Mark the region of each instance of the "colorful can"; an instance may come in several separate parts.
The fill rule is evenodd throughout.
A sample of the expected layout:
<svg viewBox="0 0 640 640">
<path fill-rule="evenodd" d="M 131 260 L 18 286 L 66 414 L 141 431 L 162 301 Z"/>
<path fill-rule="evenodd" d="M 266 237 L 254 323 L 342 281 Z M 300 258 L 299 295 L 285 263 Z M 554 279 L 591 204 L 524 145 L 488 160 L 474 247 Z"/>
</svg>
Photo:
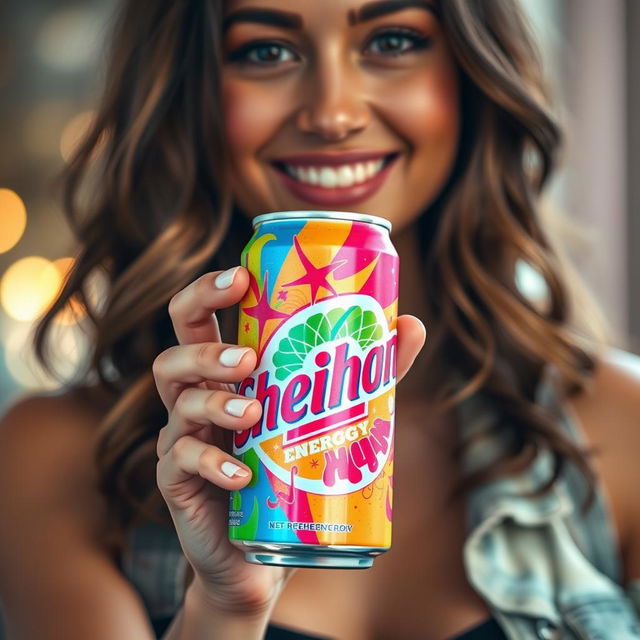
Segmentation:
<svg viewBox="0 0 640 640">
<path fill-rule="evenodd" d="M 250 286 L 239 310 L 239 344 L 253 347 L 259 355 L 257 369 L 239 385 L 238 393 L 259 399 L 263 407 L 262 418 L 251 428 L 234 433 L 233 453 L 253 470 L 253 478 L 244 489 L 230 493 L 229 538 L 254 563 L 288 566 L 335 568 L 368 568 L 376 556 L 391 547 L 393 449 L 397 338 L 396 333 L 399 261 L 389 237 L 390 223 L 383 218 L 355 213 L 328 211 L 286 211 L 261 215 L 254 219 L 255 232 L 242 254 L 242 263 L 250 272 Z"/>
</svg>

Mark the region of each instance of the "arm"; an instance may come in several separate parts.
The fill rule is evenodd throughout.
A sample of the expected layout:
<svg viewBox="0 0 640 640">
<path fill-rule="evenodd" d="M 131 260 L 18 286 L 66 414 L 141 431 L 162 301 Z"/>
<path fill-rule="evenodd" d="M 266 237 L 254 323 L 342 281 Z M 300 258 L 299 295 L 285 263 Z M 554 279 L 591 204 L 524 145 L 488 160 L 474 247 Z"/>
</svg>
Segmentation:
<svg viewBox="0 0 640 640">
<path fill-rule="evenodd" d="M 141 598 L 120 572 L 109 551 L 100 543 L 106 516 L 106 506 L 97 489 L 97 479 L 93 465 L 93 434 L 97 423 L 95 415 L 64 398 L 39 396 L 26 399 L 12 407 L 0 422 L 0 544 L 0 599 L 3 604 L 7 636 L 13 640 L 87 640 L 153 640 L 155 636 Z M 194 581 L 186 592 L 184 604 L 164 636 L 165 640 L 248 640 L 263 638 L 270 611 L 254 619 L 215 611 Z"/>
</svg>

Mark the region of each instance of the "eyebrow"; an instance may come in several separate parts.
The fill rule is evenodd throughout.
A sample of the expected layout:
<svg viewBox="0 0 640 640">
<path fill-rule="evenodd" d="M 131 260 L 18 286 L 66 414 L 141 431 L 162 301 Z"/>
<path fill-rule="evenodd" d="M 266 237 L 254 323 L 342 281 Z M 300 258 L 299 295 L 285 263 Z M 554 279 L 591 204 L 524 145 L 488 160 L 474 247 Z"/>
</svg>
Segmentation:
<svg viewBox="0 0 640 640">
<path fill-rule="evenodd" d="M 228 14 L 223 21 L 223 34 L 235 23 L 242 22 L 256 23 L 294 30 L 301 30 L 304 25 L 302 17 L 298 14 L 291 12 L 273 9 L 247 7 Z M 357 10 L 352 9 L 348 13 L 348 22 L 351 26 L 371 20 L 375 18 L 409 8 L 421 8 L 428 11 L 438 17 L 437 8 L 430 2 L 426 0 L 377 0 L 365 4 Z"/>
<path fill-rule="evenodd" d="M 348 18 L 350 26 L 360 23 L 365 22 L 384 15 L 409 8 L 420 8 L 424 9 L 438 17 L 438 11 L 434 5 L 426 0 L 383 0 L 366 3 L 357 11 L 353 10 L 349 11 Z"/>
<path fill-rule="evenodd" d="M 297 30 L 302 29 L 303 25 L 303 21 L 299 14 L 290 12 L 272 9 L 254 8 L 250 7 L 233 12 L 226 16 L 223 22 L 223 33 L 227 31 L 232 24 L 239 22 L 250 22 Z"/>
</svg>

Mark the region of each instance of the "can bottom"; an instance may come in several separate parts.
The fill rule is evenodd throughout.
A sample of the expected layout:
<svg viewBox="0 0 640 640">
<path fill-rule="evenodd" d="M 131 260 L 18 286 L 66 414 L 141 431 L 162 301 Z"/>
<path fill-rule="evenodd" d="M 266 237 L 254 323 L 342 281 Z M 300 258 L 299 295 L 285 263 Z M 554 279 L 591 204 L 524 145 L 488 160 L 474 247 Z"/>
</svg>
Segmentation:
<svg viewBox="0 0 640 640">
<path fill-rule="evenodd" d="M 364 569 L 372 567 L 374 557 L 385 552 L 388 548 L 356 546 L 332 545 L 311 545 L 291 543 L 285 544 L 270 542 L 230 540 L 233 544 L 244 551 L 246 560 L 251 563 L 258 564 L 291 567 L 337 569 Z"/>
</svg>

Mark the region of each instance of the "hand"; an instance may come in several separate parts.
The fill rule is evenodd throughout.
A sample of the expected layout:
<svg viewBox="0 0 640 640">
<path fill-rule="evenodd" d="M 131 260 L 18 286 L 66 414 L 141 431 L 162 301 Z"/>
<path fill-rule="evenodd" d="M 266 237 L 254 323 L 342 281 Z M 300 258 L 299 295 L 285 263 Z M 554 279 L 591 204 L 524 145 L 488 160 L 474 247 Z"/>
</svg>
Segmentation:
<svg viewBox="0 0 640 640">
<path fill-rule="evenodd" d="M 232 383 L 241 381 L 256 368 L 257 356 L 251 348 L 222 343 L 214 311 L 241 301 L 249 286 L 249 274 L 242 266 L 226 271 L 205 274 L 176 294 L 169 303 L 169 312 L 179 344 L 162 352 L 153 363 L 153 372 L 158 392 L 168 412 L 168 423 L 159 431 L 157 477 L 159 488 L 168 506 L 184 553 L 195 573 L 194 579 L 213 607 L 249 616 L 267 610 L 274 604 L 295 569 L 251 564 L 244 560 L 244 553 L 229 542 L 227 529 L 229 492 L 246 486 L 251 479 L 251 469 L 230 455 L 233 430 L 247 429 L 259 420 L 262 409 L 258 401 L 236 395 Z M 397 359 L 398 381 L 404 376 L 424 343 L 425 331 L 420 320 L 411 316 L 400 316 L 398 320 L 398 350 Z"/>
</svg>

